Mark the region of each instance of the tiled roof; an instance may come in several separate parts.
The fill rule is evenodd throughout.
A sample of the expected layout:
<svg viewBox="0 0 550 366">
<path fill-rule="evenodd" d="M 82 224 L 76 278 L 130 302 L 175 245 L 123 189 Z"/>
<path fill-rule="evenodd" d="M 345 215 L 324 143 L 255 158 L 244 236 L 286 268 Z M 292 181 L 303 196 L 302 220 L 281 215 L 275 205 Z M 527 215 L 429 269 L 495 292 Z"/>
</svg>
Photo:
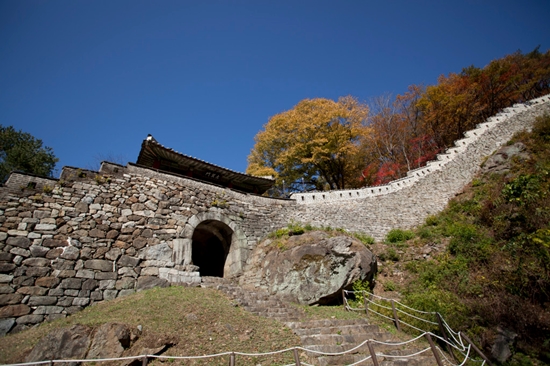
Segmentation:
<svg viewBox="0 0 550 366">
<path fill-rule="evenodd" d="M 260 194 L 269 189 L 273 185 L 274 180 L 266 178 L 249 175 L 224 168 L 197 158 L 186 155 L 164 146 L 150 135 L 143 141 L 139 155 L 137 160 L 137 164 L 149 167 L 154 167 L 155 162 L 161 160 L 170 164 L 176 169 L 190 170 L 200 174 L 196 178 L 218 184 L 229 183 L 237 189 L 251 192 L 256 191 Z"/>
</svg>

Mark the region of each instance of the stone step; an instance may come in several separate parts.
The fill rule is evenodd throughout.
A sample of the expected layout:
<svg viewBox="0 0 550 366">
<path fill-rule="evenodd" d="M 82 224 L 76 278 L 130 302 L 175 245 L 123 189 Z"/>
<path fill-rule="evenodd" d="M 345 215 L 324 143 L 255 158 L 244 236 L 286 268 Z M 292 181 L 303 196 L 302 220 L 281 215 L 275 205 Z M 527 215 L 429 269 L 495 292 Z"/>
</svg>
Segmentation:
<svg viewBox="0 0 550 366">
<path fill-rule="evenodd" d="M 326 327 L 332 327 L 352 325 L 369 324 L 368 320 L 364 318 L 358 319 L 332 319 L 318 320 L 314 320 L 292 323 L 285 324 L 291 329 L 306 329 Z"/>
<path fill-rule="evenodd" d="M 333 319 L 300 321 L 304 311 L 289 305 L 282 299 L 260 290 L 245 290 L 228 280 L 203 276 L 201 286 L 219 290 L 250 313 L 260 316 L 279 320 L 299 336 L 303 347 L 312 350 L 325 353 L 342 353 L 354 348 L 368 339 L 389 342 L 395 342 L 394 337 L 389 333 L 381 331 L 377 325 L 369 324 L 368 319 Z M 397 348 L 393 346 L 378 344 L 373 344 L 380 366 L 412 366 L 435 365 L 435 360 L 430 351 L 413 358 L 403 357 L 418 351 L 414 346 Z M 321 356 L 305 351 L 301 352 L 301 357 L 307 359 L 309 363 L 322 366 L 327 365 L 343 365 L 352 364 L 365 359 L 370 355 L 368 346 L 365 344 L 353 351 L 343 355 L 327 356 Z M 373 365 L 370 359 L 359 363 L 362 365 Z M 385 357 L 381 355 L 394 356 L 396 357 Z"/>
<path fill-rule="evenodd" d="M 356 325 L 346 325 L 325 327 L 311 328 L 304 328 L 294 329 L 294 333 L 299 336 L 313 335 L 320 334 L 330 334 L 349 335 L 371 333 L 375 333 L 379 332 L 379 328 L 377 325 L 363 324 Z"/>
</svg>

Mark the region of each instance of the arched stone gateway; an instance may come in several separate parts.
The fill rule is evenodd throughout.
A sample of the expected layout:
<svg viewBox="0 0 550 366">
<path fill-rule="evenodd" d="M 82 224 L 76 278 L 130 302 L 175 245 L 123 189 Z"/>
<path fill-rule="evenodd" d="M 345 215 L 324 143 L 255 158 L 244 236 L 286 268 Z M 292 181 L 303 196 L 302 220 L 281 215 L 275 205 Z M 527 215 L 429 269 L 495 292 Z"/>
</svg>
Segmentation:
<svg viewBox="0 0 550 366">
<path fill-rule="evenodd" d="M 230 278 L 240 275 L 249 251 L 247 239 L 236 222 L 217 211 L 209 211 L 192 216 L 188 221 L 179 238 L 174 240 L 173 257 L 175 264 L 186 265 L 198 265 L 201 276 L 214 276 Z"/>
</svg>

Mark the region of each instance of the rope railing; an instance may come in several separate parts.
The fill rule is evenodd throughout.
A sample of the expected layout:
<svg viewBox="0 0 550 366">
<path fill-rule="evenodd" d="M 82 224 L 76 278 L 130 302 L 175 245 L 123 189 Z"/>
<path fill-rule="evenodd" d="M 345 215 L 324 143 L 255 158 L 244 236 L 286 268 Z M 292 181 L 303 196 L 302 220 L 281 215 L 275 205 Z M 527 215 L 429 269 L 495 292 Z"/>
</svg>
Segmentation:
<svg viewBox="0 0 550 366">
<path fill-rule="evenodd" d="M 431 312 L 418 310 L 401 303 L 397 300 L 385 298 L 366 291 L 351 291 L 343 290 L 342 294 L 343 302 L 345 309 L 349 311 L 359 311 L 367 313 L 365 314 L 373 313 L 394 323 L 397 329 L 401 331 L 401 325 L 404 325 L 422 333 L 422 336 L 429 335 L 429 341 L 431 345 L 431 336 L 435 337 L 437 340 L 447 348 L 447 352 L 453 359 L 456 363 L 449 361 L 444 352 L 439 348 L 439 353 L 443 354 L 444 359 L 451 365 L 458 366 L 464 365 L 467 361 L 482 362 L 482 366 L 486 364 L 491 365 L 490 361 L 486 357 L 469 339 L 466 335 L 453 330 L 438 312 Z M 347 295 L 352 294 L 356 296 L 357 293 L 361 294 L 364 307 L 360 308 L 353 307 L 348 300 Z M 427 324 L 430 326 L 437 326 L 440 335 L 432 333 L 432 329 L 422 329 L 419 324 Z M 472 358 L 470 354 L 472 349 L 482 358 L 482 361 Z M 435 317 L 436 321 L 412 314 L 411 312 Z M 403 316 L 408 317 L 416 321 L 415 325 L 409 323 L 403 320 Z M 464 358 L 460 364 L 452 350 L 457 352 Z M 440 357 L 433 345 L 432 349 L 440 365 Z"/>
<path fill-rule="evenodd" d="M 136 356 L 131 356 L 114 358 L 92 359 L 73 359 L 51 360 L 29 362 L 3 365 L 4 366 L 52 365 L 58 363 L 82 362 L 91 363 L 96 363 L 127 360 L 141 360 L 143 366 L 147 365 L 149 359 L 180 360 L 189 360 L 204 359 L 229 356 L 230 366 L 235 366 L 237 363 L 237 356 L 256 357 L 263 357 L 270 356 L 287 352 L 292 352 L 294 357 L 295 362 L 284 366 L 308 366 L 309 364 L 300 360 L 298 351 L 312 354 L 316 356 L 342 356 L 348 354 L 352 354 L 362 347 L 367 346 L 370 354 L 364 358 L 347 365 L 350 366 L 357 365 L 367 360 L 371 359 L 375 365 L 378 365 L 378 358 L 382 357 L 387 358 L 412 358 L 426 352 L 431 348 L 434 355 L 438 352 L 434 347 L 429 347 L 407 355 L 399 355 L 399 356 L 383 353 L 378 353 L 374 352 L 373 345 L 379 345 L 395 347 L 401 347 L 417 341 L 424 337 L 430 338 L 434 334 L 428 333 L 424 333 L 409 340 L 401 342 L 385 342 L 372 339 L 368 339 L 349 349 L 339 352 L 323 352 L 314 350 L 299 346 L 280 350 L 258 353 L 236 352 L 225 352 L 213 354 L 197 356 L 154 355 L 145 354 Z M 443 364 L 437 363 L 441 366 Z"/>
<path fill-rule="evenodd" d="M 349 366 L 358 365 L 370 359 L 375 366 L 379 366 L 378 358 L 390 359 L 395 358 L 411 358 L 416 357 L 430 350 L 437 361 L 438 366 L 448 365 L 453 366 L 463 366 L 468 361 L 481 362 L 482 366 L 486 364 L 491 365 L 489 361 L 483 354 L 469 339 L 466 335 L 452 330 L 452 329 L 439 313 L 422 311 L 411 308 L 399 302 L 362 291 L 365 309 L 353 308 L 349 302 L 346 295 L 356 293 L 352 291 L 343 291 L 343 298 L 345 309 L 350 310 L 370 312 L 394 322 L 398 329 L 401 323 L 418 331 L 422 334 L 408 340 L 400 342 L 387 342 L 371 339 L 366 340 L 353 347 L 341 352 L 323 352 L 299 346 L 274 351 L 254 353 L 242 352 L 226 352 L 197 356 L 151 355 L 146 354 L 142 355 L 113 358 L 95 359 L 50 360 L 3 365 L 9 366 L 52 365 L 59 363 L 79 362 L 96 363 L 129 360 L 142 360 L 141 365 L 146 366 L 149 359 L 172 360 L 192 360 L 225 357 L 229 356 L 229 366 L 237 365 L 237 357 L 267 357 L 287 353 L 292 353 L 295 362 L 284 366 L 310 366 L 309 364 L 300 360 L 300 352 L 319 357 L 326 356 L 333 357 L 356 353 L 360 349 L 367 346 L 369 355 L 348 365 Z M 376 353 L 374 349 L 375 344 L 386 347 L 402 347 L 417 342 L 422 338 L 426 339 L 431 346 L 407 355 L 393 355 L 385 353 Z M 417 321 L 432 326 L 437 325 L 442 334 L 435 334 L 429 330 L 425 330 L 402 320 L 403 316 L 408 316 Z M 437 322 L 414 315 L 409 312 L 436 317 Z M 433 343 L 432 337 L 447 348 L 447 353 Z M 476 360 L 471 357 L 472 350 L 478 353 L 483 360 Z M 458 353 L 463 358 L 462 362 L 458 361 L 454 352 Z M 383 312 L 391 313 L 391 315 L 383 314 Z M 450 360 L 448 354 L 454 361 Z"/>
</svg>

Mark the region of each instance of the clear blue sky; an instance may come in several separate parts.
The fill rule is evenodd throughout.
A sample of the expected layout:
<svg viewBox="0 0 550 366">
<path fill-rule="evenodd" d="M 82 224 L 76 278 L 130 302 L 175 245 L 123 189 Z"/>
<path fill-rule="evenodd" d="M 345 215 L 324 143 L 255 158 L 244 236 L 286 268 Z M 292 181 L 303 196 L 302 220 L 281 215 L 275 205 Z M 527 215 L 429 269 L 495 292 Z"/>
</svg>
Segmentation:
<svg viewBox="0 0 550 366">
<path fill-rule="evenodd" d="M 272 115 L 290 109 L 302 99 L 320 97 L 335 99 L 350 94 L 362 101 L 387 93 L 401 94 L 412 84 L 435 84 L 439 75 L 457 72 L 469 65 L 483 67 L 492 60 L 520 50 L 527 53 L 540 44 L 542 52 L 550 49 L 550 0 L 488 1 L 328 1 L 298 0 L 287 1 L 87 0 L 0 0 L 0 125 L 12 125 L 41 139 L 60 159 L 58 166 L 90 167 L 97 163 L 96 158 L 109 156 L 135 163 L 143 139 L 150 133 L 163 145 L 221 166 L 243 172 L 256 134 Z"/>
</svg>

